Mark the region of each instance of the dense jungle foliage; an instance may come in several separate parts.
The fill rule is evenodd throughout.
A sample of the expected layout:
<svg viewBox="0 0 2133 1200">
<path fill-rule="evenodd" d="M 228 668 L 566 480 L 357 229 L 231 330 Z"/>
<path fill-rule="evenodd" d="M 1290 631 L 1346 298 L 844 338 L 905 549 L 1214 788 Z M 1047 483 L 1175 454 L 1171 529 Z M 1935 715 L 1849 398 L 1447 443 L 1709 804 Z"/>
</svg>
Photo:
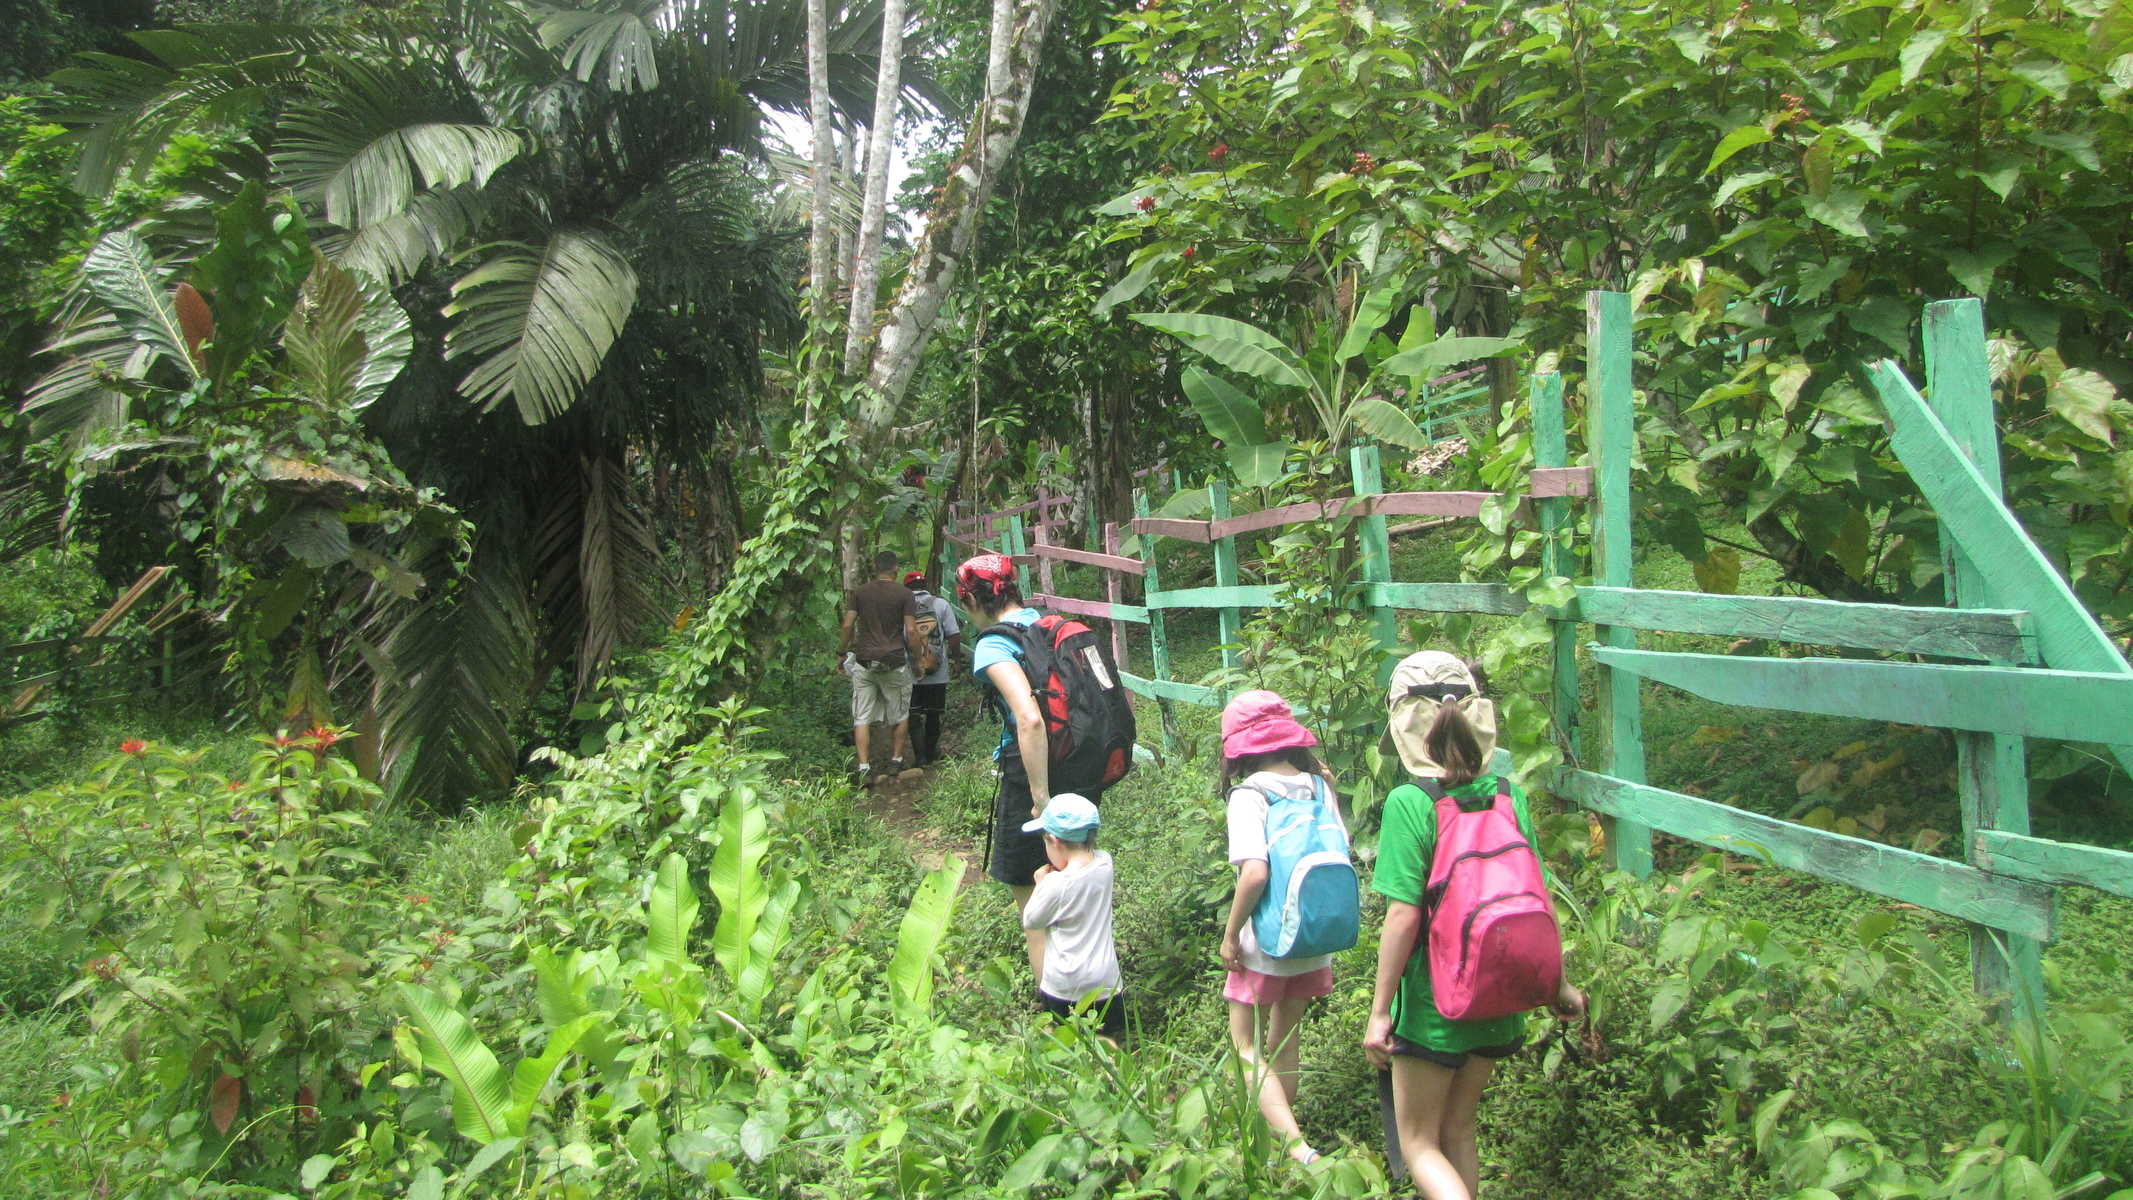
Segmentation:
<svg viewBox="0 0 2133 1200">
<path fill-rule="evenodd" d="M 828 674 L 843 562 L 883 544 L 939 578 L 948 512 L 1065 494 L 1079 545 L 1136 509 L 1206 517 L 1214 482 L 1238 511 L 1382 488 L 1502 491 L 1475 522 L 1395 538 L 1394 579 L 1496 581 L 1545 606 L 1588 577 L 1583 520 L 1547 540 L 1520 495 L 1534 456 L 1526 380 L 1563 372 L 1574 462 L 1587 444 L 1584 293 L 1623 290 L 1636 302 L 1638 586 L 1935 605 L 1945 598 L 1942 530 L 1895 457 L 1866 366 L 1919 363 L 1922 305 L 1960 295 L 1984 302 L 2008 504 L 2122 650 L 2133 627 L 2133 216 L 2133 4 L 2127 0 L 1640 3 L 920 3 L 904 15 L 902 180 L 877 297 L 886 311 L 990 104 L 988 33 L 1004 10 L 1049 22 L 1025 121 L 887 434 L 859 436 L 860 390 L 831 382 L 850 274 L 809 279 L 809 174 L 832 172 L 838 254 L 849 260 L 884 5 L 827 5 L 823 67 L 810 87 L 807 4 L 786 0 L 14 1 L 0 23 L 0 685 L 0 1196 L 1389 1196 L 1362 1034 L 1379 909 L 1304 1026 L 1302 1124 L 1328 1156 L 1293 1167 L 1257 1116 L 1227 1041 L 1215 951 L 1228 898 L 1212 713 L 1141 706 L 1149 762 L 1104 802 L 1132 1027 L 1123 1047 L 1036 1022 L 1011 905 L 974 871 L 994 720 L 955 682 L 950 759 L 897 810 L 849 783 L 845 693 Z M 1666 839 L 1649 878 L 1609 872 L 1600 825 L 1539 788 L 1564 748 L 1544 621 L 1522 617 L 1401 615 L 1402 643 L 1453 647 L 1488 667 L 1519 773 L 1535 783 L 1573 970 L 1594 996 L 1588 1024 L 1540 1021 L 1483 1106 L 1484 1192 L 1491 1197 L 2133 1198 L 2133 906 L 2065 888 L 2037 1023 L 1974 993 L 1968 928 L 1940 915 Z M 1924 854 L 1966 854 L 1947 731 L 1732 709 L 1653 687 L 1646 710 L 1654 783 Z M 1223 653 L 1213 617 L 1172 620 L 1179 677 L 1283 690 L 1311 715 L 1350 800 L 1366 883 L 1389 761 L 1354 523 L 1334 520 L 1242 540 L 1239 579 L 1280 589 Z M 2127 776 L 2098 747 L 2032 741 L 2029 766 L 2038 834 L 2133 849 Z M 843 156 L 826 167 L 785 143 L 819 98 Z M 1207 548 L 1162 543 L 1165 587 L 1215 583 Z M 1727 638 L 1657 635 L 1652 647 L 1737 653 Z M 1102 595 L 1094 572 L 1061 566 L 1062 593 Z"/>
</svg>

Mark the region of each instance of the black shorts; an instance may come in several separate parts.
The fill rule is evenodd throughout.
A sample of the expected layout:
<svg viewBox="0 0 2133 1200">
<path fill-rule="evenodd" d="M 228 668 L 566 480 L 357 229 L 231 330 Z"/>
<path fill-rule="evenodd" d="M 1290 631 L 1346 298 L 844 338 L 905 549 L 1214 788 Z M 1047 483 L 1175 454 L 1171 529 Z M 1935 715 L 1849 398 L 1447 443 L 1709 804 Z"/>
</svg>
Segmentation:
<svg viewBox="0 0 2133 1200">
<path fill-rule="evenodd" d="M 1460 1070 L 1474 1057 L 1496 1060 L 1501 1060 L 1515 1055 L 1522 1047 L 1522 1040 L 1496 1046 L 1478 1047 L 1463 1051 L 1441 1051 L 1413 1042 L 1394 1034 L 1392 1038 L 1392 1055 L 1415 1058 L 1451 1070 Z"/>
<path fill-rule="evenodd" d="M 1107 1036 L 1118 1037 L 1123 1031 L 1125 1005 L 1122 992 L 1114 991 L 1110 996 L 1090 1004 L 1087 1011 L 1089 1017 L 1098 1022 L 1099 1032 Z M 1038 1008 L 1056 1018 L 1065 1018 L 1075 1011 L 1078 1002 L 1058 998 L 1039 989 L 1037 993 Z"/>
<path fill-rule="evenodd" d="M 1022 831 L 1022 826 L 1031 820 L 1031 796 L 1027 779 L 1017 763 L 1003 763 L 994 806 L 988 876 L 995 880 L 1016 887 L 1033 886 L 1036 870 L 1048 864 L 1042 833 Z M 1085 792 L 1086 799 L 1100 806 L 1101 793 Z"/>
</svg>

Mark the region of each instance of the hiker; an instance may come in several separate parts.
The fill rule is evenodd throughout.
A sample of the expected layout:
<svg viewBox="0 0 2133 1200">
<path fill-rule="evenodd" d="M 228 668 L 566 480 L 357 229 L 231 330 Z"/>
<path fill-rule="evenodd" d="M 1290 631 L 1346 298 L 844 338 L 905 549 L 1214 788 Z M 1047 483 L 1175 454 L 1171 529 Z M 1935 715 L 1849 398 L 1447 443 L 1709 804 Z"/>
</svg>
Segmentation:
<svg viewBox="0 0 2133 1200">
<path fill-rule="evenodd" d="M 900 775 L 906 768 L 908 717 L 912 692 L 912 664 L 917 660 L 920 640 L 917 622 L 921 614 L 915 595 L 896 580 L 897 555 L 885 549 L 873 557 L 874 578 L 849 593 L 842 616 L 838 655 L 839 667 L 851 680 L 853 733 L 857 760 L 856 774 L 859 785 L 868 787 L 872 778 L 870 735 L 873 724 L 890 725 L 892 741 L 888 775 Z"/>
<path fill-rule="evenodd" d="M 960 629 L 949 601 L 926 590 L 924 572 L 910 571 L 903 577 L 904 586 L 910 589 L 922 612 L 933 618 L 930 630 L 923 616 L 919 623 L 934 662 L 932 670 L 918 676 L 913 685 L 911 706 L 915 727 L 912 740 L 916 764 L 922 767 L 936 763 L 940 757 L 938 747 L 952 665 L 960 655 Z"/>
<path fill-rule="evenodd" d="M 1063 793 L 1051 797 L 1039 817 L 1022 825 L 1024 832 L 1041 833 L 1048 863 L 1034 872 L 1034 887 L 1021 915 L 1023 927 L 1046 935 L 1037 960 L 1037 999 L 1040 1010 L 1063 1018 L 1085 1002 L 1107 1041 L 1120 1035 L 1124 1025 L 1119 966 L 1113 934 L 1113 866 L 1111 854 L 1095 849 L 1100 818 L 1096 805 L 1078 794 Z"/>
<path fill-rule="evenodd" d="M 1330 953 L 1276 958 L 1261 942 L 1261 922 L 1253 919 L 1265 902 L 1281 903 L 1280 883 L 1270 892 L 1271 852 L 1269 822 L 1276 805 L 1316 805 L 1338 830 L 1342 849 L 1347 844 L 1332 777 L 1312 752 L 1317 737 L 1295 720 L 1289 705 L 1272 691 L 1251 690 L 1233 697 L 1221 713 L 1222 755 L 1219 790 L 1226 797 L 1228 860 L 1239 869 L 1219 954 L 1227 973 L 1222 993 L 1228 1004 L 1230 1033 L 1234 1049 L 1251 1074 L 1260 1113 L 1295 1161 L 1308 1164 L 1319 1156 L 1301 1132 L 1293 1112 L 1299 1077 L 1298 1025 L 1311 1002 L 1333 990 Z M 1352 924 L 1346 944 L 1354 944 Z"/>
<path fill-rule="evenodd" d="M 1394 789 L 1386 799 L 1372 886 L 1388 900 L 1380 941 L 1372 1012 L 1362 1041 L 1367 1056 L 1380 1071 L 1390 1167 L 1408 1174 L 1426 1200 L 1472 1200 L 1478 1188 L 1477 1111 L 1494 1064 L 1520 1050 L 1525 1009 L 1545 1004 L 1565 1020 L 1583 1014 L 1586 997 L 1561 975 L 1559 935 L 1526 796 L 1513 780 L 1487 771 L 1496 738 L 1495 714 L 1474 671 L 1452 654 L 1423 650 L 1398 663 L 1389 688 L 1387 736 L 1414 782 Z M 1433 979 L 1432 950 L 1447 936 L 1460 955 L 1440 962 L 1474 964 L 1456 978 Z M 1460 871 L 1489 871 L 1492 909 L 1462 889 Z M 1554 978 L 1534 965 L 1552 952 Z M 1438 863 L 1439 836 L 1453 852 Z M 1486 845 L 1459 849 L 1487 833 Z"/>
</svg>

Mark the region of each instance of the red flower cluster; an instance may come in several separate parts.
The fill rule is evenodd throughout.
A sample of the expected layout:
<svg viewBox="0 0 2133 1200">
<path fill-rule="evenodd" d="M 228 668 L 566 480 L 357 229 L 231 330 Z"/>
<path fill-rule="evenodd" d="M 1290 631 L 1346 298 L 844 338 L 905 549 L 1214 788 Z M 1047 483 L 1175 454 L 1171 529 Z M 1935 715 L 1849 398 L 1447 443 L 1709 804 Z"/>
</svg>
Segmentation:
<svg viewBox="0 0 2133 1200">
<path fill-rule="evenodd" d="M 1181 258 L 1188 261 L 1194 258 L 1196 254 L 1196 247 L 1188 246 L 1181 253 Z"/>
<path fill-rule="evenodd" d="M 331 729 L 323 726 L 315 726 L 311 729 L 306 731 L 303 737 L 317 747 L 321 749 L 330 747 L 340 741 L 340 735 Z"/>
<path fill-rule="evenodd" d="M 121 744 L 119 748 L 122 753 L 135 756 L 145 753 L 148 745 L 141 739 L 125 739 Z"/>
<path fill-rule="evenodd" d="M 1218 165 L 1223 162 L 1230 150 L 1226 143 L 1217 143 L 1208 153 L 1209 160 Z"/>
<path fill-rule="evenodd" d="M 1795 119 L 1805 119 L 1809 114 L 1802 97 L 1791 93 L 1780 93 L 1780 99 L 1784 102 L 1788 114 Z"/>
<path fill-rule="evenodd" d="M 1369 152 L 1356 152 L 1350 173 L 1357 175 L 1367 174 L 1375 169 L 1377 162 Z"/>
<path fill-rule="evenodd" d="M 1143 196 L 1135 202 L 1135 207 L 1144 213 L 1152 211 L 1158 206 L 1155 198 L 1151 196 Z"/>
</svg>

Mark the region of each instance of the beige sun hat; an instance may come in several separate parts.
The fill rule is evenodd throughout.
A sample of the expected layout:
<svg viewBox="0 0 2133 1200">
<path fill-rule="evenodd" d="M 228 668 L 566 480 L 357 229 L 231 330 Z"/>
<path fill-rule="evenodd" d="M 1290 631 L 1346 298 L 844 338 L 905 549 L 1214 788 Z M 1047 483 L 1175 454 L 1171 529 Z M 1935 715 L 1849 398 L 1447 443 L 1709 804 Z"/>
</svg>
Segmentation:
<svg viewBox="0 0 2133 1200">
<path fill-rule="evenodd" d="M 1482 696 L 1471 671 L 1461 659 L 1444 651 L 1423 650 L 1403 658 L 1394 669 L 1389 686 L 1386 737 L 1396 749 L 1407 772 L 1414 776 L 1441 777 L 1445 769 L 1430 758 L 1424 744 L 1427 732 L 1435 720 L 1440 703 L 1458 703 L 1477 735 L 1484 763 L 1493 754 L 1498 736 L 1494 703 Z"/>
</svg>

